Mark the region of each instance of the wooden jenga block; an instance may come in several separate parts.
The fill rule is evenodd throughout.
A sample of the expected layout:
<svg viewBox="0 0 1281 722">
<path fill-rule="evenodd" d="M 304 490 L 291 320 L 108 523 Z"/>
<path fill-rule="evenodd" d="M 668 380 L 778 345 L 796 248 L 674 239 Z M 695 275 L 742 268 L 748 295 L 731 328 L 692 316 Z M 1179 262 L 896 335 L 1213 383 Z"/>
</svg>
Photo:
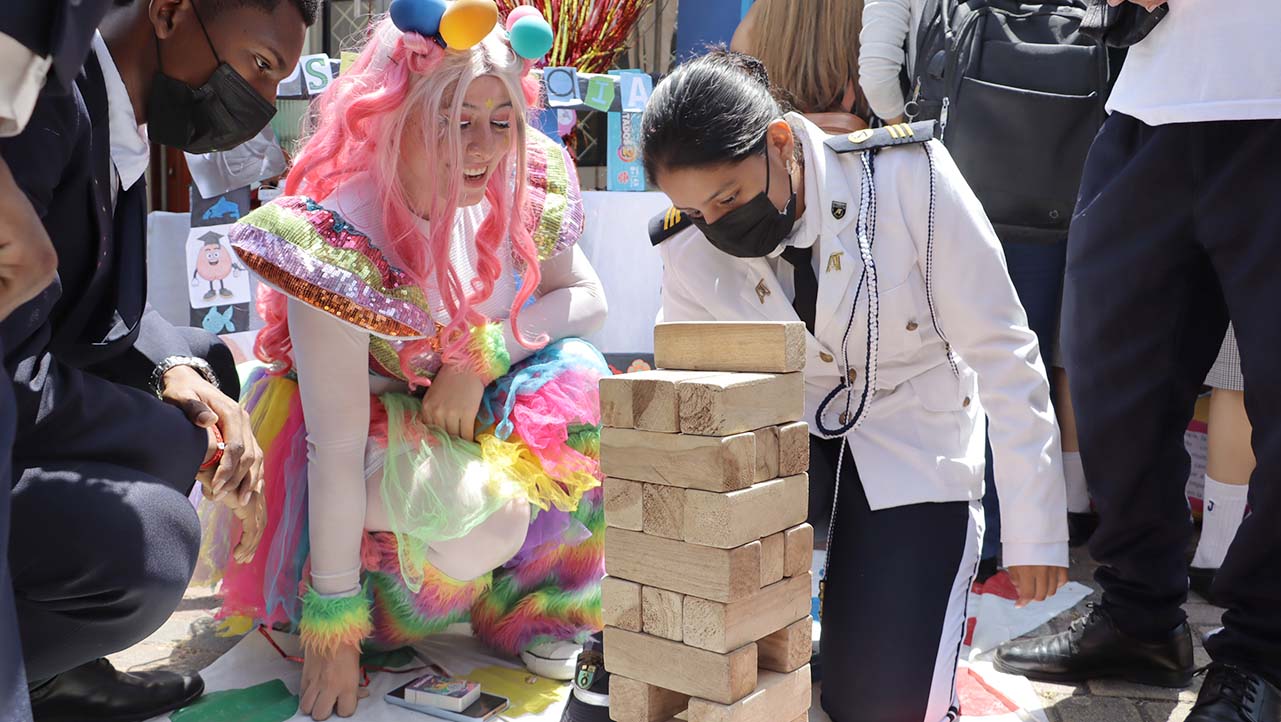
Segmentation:
<svg viewBox="0 0 1281 722">
<path fill-rule="evenodd" d="M 609 673 L 640 680 L 682 694 L 727 704 L 740 700 L 755 690 L 757 683 L 757 650 L 755 644 L 749 644 L 724 654 L 689 647 L 679 643 L 607 626 L 604 632 L 605 665 Z"/>
<path fill-rule="evenodd" d="M 698 490 L 687 490 L 684 506 L 684 538 L 687 542 L 721 548 L 733 548 L 784 530 L 805 521 L 808 511 L 808 474 L 763 482 L 744 489 L 727 493 L 714 493 Z"/>
<path fill-rule="evenodd" d="M 603 483 L 603 494 L 606 520 L 607 526 L 638 531 L 643 530 L 642 483 L 607 477 Z"/>
<path fill-rule="evenodd" d="M 774 426 L 757 430 L 753 432 L 756 439 L 756 465 L 753 479 L 754 483 L 780 478 L 779 470 L 780 466 L 779 431 L 781 427 Z"/>
<path fill-rule="evenodd" d="M 719 602 L 729 602 L 753 596 L 759 589 L 761 544 L 758 540 L 734 549 L 722 549 L 685 543 L 621 529 L 610 529 L 605 535 L 605 564 L 610 575 L 642 584 Z"/>
<path fill-rule="evenodd" d="M 654 331 L 655 363 L 659 368 L 699 370 L 786 373 L 803 370 L 806 360 L 806 329 L 803 323 L 726 323 L 678 322 L 658 324 Z"/>
<path fill-rule="evenodd" d="M 780 374 L 732 373 L 711 376 L 679 383 L 678 388 L 681 423 L 680 430 L 683 434 L 710 436 L 726 436 L 774 425 L 793 422 L 804 415 L 804 381 L 801 373 Z"/>
<path fill-rule="evenodd" d="M 600 380 L 598 387 L 602 426 L 614 428 L 633 428 L 634 422 L 634 415 L 631 384 L 626 381 L 626 375 L 613 375 L 604 377 Z"/>
<path fill-rule="evenodd" d="M 761 539 L 762 546 L 761 559 L 761 586 L 764 588 L 783 579 L 784 575 L 785 547 L 785 541 L 784 534 L 780 532 Z"/>
<path fill-rule="evenodd" d="M 677 383 L 717 374 L 709 371 L 677 371 L 660 369 L 602 378 L 600 385 L 603 425 L 616 428 L 631 428 L 655 432 L 674 433 L 679 432 L 679 413 Z"/>
<path fill-rule="evenodd" d="M 768 671 L 759 671 L 757 690 L 741 700 L 728 705 L 697 698 L 689 700 L 687 722 L 781 722 L 806 714 L 811 705 L 811 669 L 807 665 L 787 674 Z"/>
<path fill-rule="evenodd" d="M 789 476 L 808 471 L 810 460 L 810 437 L 808 423 L 803 421 L 792 422 L 775 428 L 778 436 L 779 461 L 778 476 Z"/>
<path fill-rule="evenodd" d="M 692 596 L 686 596 L 683 612 L 684 631 L 683 640 L 685 644 L 710 651 L 724 653 L 769 635 L 808 615 L 811 608 L 811 575 L 807 573 L 771 585 L 751 597 L 728 603 Z"/>
<path fill-rule="evenodd" d="M 684 530 L 686 489 L 656 484 L 643 484 L 642 500 L 643 531 L 647 534 L 672 539 L 682 539 Z"/>
<path fill-rule="evenodd" d="M 651 587 L 642 587 L 642 631 L 651 635 L 678 642 L 682 641 L 683 633 L 683 623 L 682 618 L 684 596 L 677 593 Z"/>
<path fill-rule="evenodd" d="M 718 438 L 606 428 L 601 433 L 601 470 L 607 476 L 632 480 L 713 491 L 730 491 L 745 488 L 752 483 L 755 470 L 755 435 L 750 433 L 732 435 Z"/>
<path fill-rule="evenodd" d="M 610 719 L 616 722 L 666 722 L 674 715 L 686 710 L 689 700 L 688 696 L 620 675 L 614 674 L 609 681 L 610 704 L 609 709 Z"/>
<path fill-rule="evenodd" d="M 642 589 L 640 585 L 630 581 L 607 576 L 602 579 L 601 590 L 602 618 L 605 624 L 636 632 L 643 630 L 642 601 Z"/>
<path fill-rule="evenodd" d="M 761 668 L 784 673 L 797 670 L 809 663 L 812 655 L 812 618 L 808 616 L 758 641 L 758 663 Z"/>
<path fill-rule="evenodd" d="M 785 546 L 784 575 L 788 577 L 798 576 L 811 570 L 813 560 L 814 542 L 814 528 L 806 522 L 784 532 Z"/>
</svg>

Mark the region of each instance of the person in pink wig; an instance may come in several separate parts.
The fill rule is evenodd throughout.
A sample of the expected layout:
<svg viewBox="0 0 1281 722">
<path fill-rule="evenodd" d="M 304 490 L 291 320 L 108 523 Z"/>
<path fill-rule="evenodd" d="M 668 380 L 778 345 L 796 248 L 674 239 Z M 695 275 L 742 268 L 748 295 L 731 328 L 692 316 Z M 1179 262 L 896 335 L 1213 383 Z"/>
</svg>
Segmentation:
<svg viewBox="0 0 1281 722">
<path fill-rule="evenodd" d="M 568 679 L 581 641 L 599 628 L 604 518 L 600 495 L 598 379 L 610 372 L 599 352 L 579 338 L 599 328 L 607 310 L 600 281 L 577 245 L 584 219 L 576 172 L 565 150 L 527 125 L 538 86 L 501 25 L 464 50 L 394 12 L 374 26 L 357 61 L 316 102 L 311 130 L 288 176 L 284 196 L 244 217 L 229 233 L 234 252 L 264 283 L 257 305 L 267 324 L 257 339 L 256 354 L 267 366 L 249 381 L 246 402 L 266 457 L 264 545 L 251 560 L 228 558 L 237 523 L 210 505 L 205 516 L 205 578 L 222 580 L 222 617 L 297 627 L 305 650 L 300 710 L 318 720 L 356 709 L 361 648 L 396 648 L 469 620 L 477 636 L 495 649 L 522 657 L 533 672 Z"/>
</svg>

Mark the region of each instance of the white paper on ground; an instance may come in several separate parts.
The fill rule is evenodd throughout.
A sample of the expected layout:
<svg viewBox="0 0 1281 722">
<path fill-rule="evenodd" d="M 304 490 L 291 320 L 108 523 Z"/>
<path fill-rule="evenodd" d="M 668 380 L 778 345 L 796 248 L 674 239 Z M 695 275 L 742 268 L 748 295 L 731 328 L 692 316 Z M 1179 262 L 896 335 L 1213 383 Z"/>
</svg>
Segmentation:
<svg viewBox="0 0 1281 722">
<path fill-rule="evenodd" d="M 1092 592 L 1089 587 L 1070 581 L 1052 597 L 1042 602 L 1035 602 L 1021 609 L 1016 608 L 1013 601 L 995 594 L 977 594 L 972 591 L 970 597 L 970 617 L 976 620 L 970 645 L 964 656 L 972 661 L 985 653 L 993 650 L 1002 643 L 1028 633 L 1078 604 Z"/>
<path fill-rule="evenodd" d="M 258 632 L 247 635 L 233 648 L 201 672 L 208 692 L 245 688 L 274 679 L 281 679 L 292 693 L 298 694 L 301 677 L 301 664 L 284 659 Z M 433 662 L 441 665 L 453 675 L 466 675 L 478 667 L 499 666 L 519 668 L 512 660 L 495 656 L 472 637 L 465 634 L 444 634 L 433 638 L 418 648 Z M 377 673 L 370 675 L 369 698 L 360 701 L 356 714 L 346 719 L 355 722 L 429 722 L 435 718 L 386 703 L 383 697 L 386 693 L 422 674 L 418 671 L 405 674 Z M 521 722 L 559 722 L 564 705 L 556 704 L 541 713 L 518 717 L 498 716 L 498 720 L 517 720 Z M 288 655 L 301 655 L 301 650 L 296 636 L 273 633 L 273 638 Z M 290 721 L 308 722 L 311 717 L 297 714 Z M 150 722 L 168 722 L 169 716 L 156 718 Z"/>
</svg>

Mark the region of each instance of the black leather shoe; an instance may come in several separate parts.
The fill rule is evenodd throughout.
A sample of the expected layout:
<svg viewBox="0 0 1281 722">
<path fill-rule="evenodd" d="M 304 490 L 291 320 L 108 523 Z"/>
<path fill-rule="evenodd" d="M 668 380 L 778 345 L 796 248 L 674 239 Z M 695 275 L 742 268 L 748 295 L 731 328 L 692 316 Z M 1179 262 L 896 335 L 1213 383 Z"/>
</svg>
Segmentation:
<svg viewBox="0 0 1281 722">
<path fill-rule="evenodd" d="M 1217 570 L 1206 568 L 1189 567 L 1189 585 L 1191 590 L 1199 595 L 1208 602 L 1216 606 L 1222 606 L 1211 593 L 1210 589 L 1213 583 Z"/>
<path fill-rule="evenodd" d="M 1196 704 L 1185 722 L 1281 722 L 1281 691 L 1258 675 L 1228 664 L 1214 663 L 1207 668 L 1207 673 Z"/>
<path fill-rule="evenodd" d="M 1093 512 L 1068 512 L 1067 518 L 1069 534 L 1069 546 L 1075 548 L 1087 544 L 1089 540 L 1097 529 L 1099 522 L 1099 516 Z"/>
<path fill-rule="evenodd" d="M 1009 642 L 999 648 L 995 656 L 995 667 L 1002 672 L 1025 676 L 1032 679 L 1059 682 L 1081 682 L 1091 679 L 1116 678 L 1147 685 L 1180 688 L 1190 684 L 1194 669 L 1191 633 L 1187 623 L 1182 624 L 1163 641 L 1152 643 L 1137 640 L 1119 631 L 1106 611 L 1094 606 L 1088 615 L 1073 622 L 1068 630 L 1056 635 Z"/>
<path fill-rule="evenodd" d="M 100 659 L 61 674 L 30 692 L 34 721 L 42 722 L 141 722 L 190 704 L 204 692 L 204 682 L 198 675 L 186 676 L 170 672 L 123 673 L 115 670 L 106 659 Z"/>
</svg>

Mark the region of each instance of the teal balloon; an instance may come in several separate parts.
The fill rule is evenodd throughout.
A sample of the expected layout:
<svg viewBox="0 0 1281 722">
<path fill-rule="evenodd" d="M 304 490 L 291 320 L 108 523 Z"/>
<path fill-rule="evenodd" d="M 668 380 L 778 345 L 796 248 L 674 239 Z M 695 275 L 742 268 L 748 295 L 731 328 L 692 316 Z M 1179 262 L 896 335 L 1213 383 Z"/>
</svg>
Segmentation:
<svg viewBox="0 0 1281 722">
<path fill-rule="evenodd" d="M 393 0 L 389 9 L 389 15 L 394 25 L 404 33 L 413 32 L 429 38 L 438 34 L 441 20 L 448 6 L 447 0 Z"/>
<path fill-rule="evenodd" d="M 510 44 L 515 52 L 525 59 L 536 60 L 545 56 L 552 47 L 554 39 L 552 29 L 542 16 L 528 15 L 517 20 L 511 27 L 509 31 Z"/>
</svg>

